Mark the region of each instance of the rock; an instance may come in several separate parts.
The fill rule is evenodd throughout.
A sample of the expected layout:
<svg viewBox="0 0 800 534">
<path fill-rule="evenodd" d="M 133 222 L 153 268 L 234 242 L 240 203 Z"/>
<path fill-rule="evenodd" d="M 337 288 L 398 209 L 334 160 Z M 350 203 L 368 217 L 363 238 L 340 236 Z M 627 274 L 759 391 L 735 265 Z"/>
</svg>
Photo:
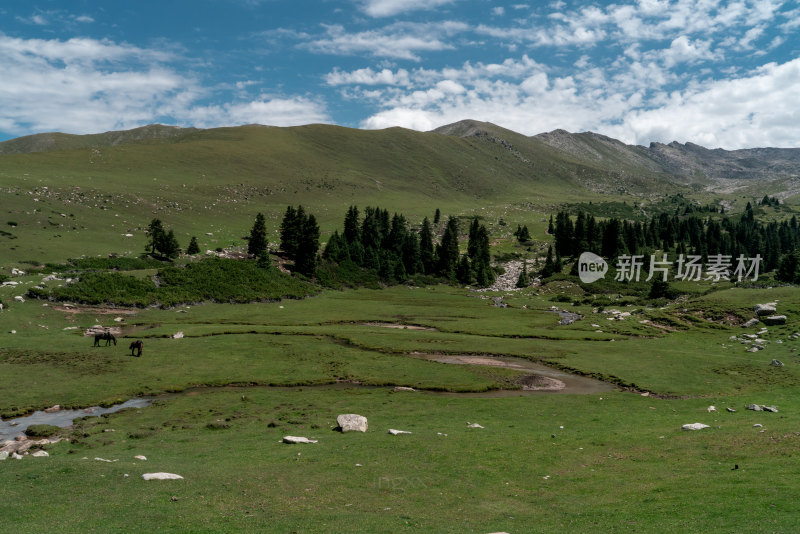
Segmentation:
<svg viewBox="0 0 800 534">
<path fill-rule="evenodd" d="M 777 413 L 778 411 L 777 407 L 773 406 L 762 406 L 763 411 L 771 412 L 773 413 Z"/>
<path fill-rule="evenodd" d="M 752 352 L 750 353 L 757 352 L 763 349 L 763 347 L 758 345 L 753 345 L 747 349 L 747 352 Z"/>
<path fill-rule="evenodd" d="M 756 315 L 760 317 L 776 313 L 776 309 L 777 303 L 771 302 L 772 303 L 758 304 L 754 305 L 754 311 Z"/>
<path fill-rule="evenodd" d="M 715 412 L 717 411 L 715 406 L 712 405 L 707 408 L 707 412 L 712 413 L 710 412 Z"/>
<path fill-rule="evenodd" d="M 11 454 L 11 456 L 13 459 L 20 460 L 23 458 L 22 456 L 15 452 Z"/>
<path fill-rule="evenodd" d="M 388 433 L 392 435 L 406 434 L 410 434 L 413 432 L 400 430 L 392 429 L 388 429 Z"/>
<path fill-rule="evenodd" d="M 155 473 L 145 473 L 141 475 L 144 480 L 170 480 L 183 479 L 183 477 L 179 475 L 171 473 L 161 472 Z"/>
<path fill-rule="evenodd" d="M 184 337 L 184 336 L 183 332 L 180 332 L 180 331 L 172 335 L 173 340 L 174 339 L 180 339 Z"/>
<path fill-rule="evenodd" d="M 291 436 L 284 436 L 282 442 L 288 444 L 311 443 L 317 443 L 317 440 L 311 440 L 305 437 Z"/>
<path fill-rule="evenodd" d="M 368 428 L 368 422 L 366 417 L 355 414 L 342 414 L 337 417 L 337 422 L 342 432 L 349 432 L 353 431 L 362 432 L 366 432 Z"/>
<path fill-rule="evenodd" d="M 469 423 L 468 421 L 467 426 L 469 428 L 484 428 L 484 427 L 477 423 Z"/>
<path fill-rule="evenodd" d="M 61 407 L 57 404 L 53 406 L 44 410 L 45 413 L 54 413 L 60 411 Z"/>
<path fill-rule="evenodd" d="M 414 388 L 401 386 L 395 386 L 392 391 L 395 392 L 412 392 L 416 391 Z"/>
<path fill-rule="evenodd" d="M 785 365 L 780 361 L 776 359 L 772 359 L 772 360 L 770 363 L 771 366 L 781 367 Z"/>
<path fill-rule="evenodd" d="M 23 303 L 25 302 L 24 298 L 21 296 L 14 296 L 14 300 L 18 302 Z"/>
<path fill-rule="evenodd" d="M 49 455 L 46 451 L 42 450 L 39 450 L 31 454 L 32 457 L 48 457 Z"/>
<path fill-rule="evenodd" d="M 698 423 L 687 424 L 683 425 L 682 428 L 684 430 L 699 430 L 707 428 L 710 428 L 710 426 L 697 422 Z"/>
<path fill-rule="evenodd" d="M 726 410 L 731 413 L 735 413 L 736 411 L 735 409 L 728 407 L 726 407 Z"/>
<path fill-rule="evenodd" d="M 763 428 L 763 426 L 764 425 L 760 424 L 757 423 L 753 425 L 753 428 Z"/>
<path fill-rule="evenodd" d="M 786 323 L 787 317 L 784 315 L 769 315 L 771 316 L 762 317 L 761 320 L 764 324 L 769 325 L 782 325 Z"/>
<path fill-rule="evenodd" d="M 134 458 L 142 461 L 146 461 L 148 459 L 145 456 L 141 455 L 136 455 Z"/>
<path fill-rule="evenodd" d="M 755 404 L 751 404 L 746 408 L 749 410 L 758 411 L 762 411 L 762 407 L 759 405 Z"/>
<path fill-rule="evenodd" d="M 3 452 L 0 452 L 0 461 L 2 461 L 7 459 L 9 455 L 9 452 L 5 451 L 1 451 Z"/>
</svg>

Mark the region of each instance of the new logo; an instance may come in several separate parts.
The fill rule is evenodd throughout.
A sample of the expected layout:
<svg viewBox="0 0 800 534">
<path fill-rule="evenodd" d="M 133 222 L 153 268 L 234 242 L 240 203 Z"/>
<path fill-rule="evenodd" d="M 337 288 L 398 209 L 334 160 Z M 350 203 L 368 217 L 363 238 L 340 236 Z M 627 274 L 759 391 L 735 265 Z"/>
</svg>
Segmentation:
<svg viewBox="0 0 800 534">
<path fill-rule="evenodd" d="M 580 280 L 585 283 L 591 283 L 603 278 L 608 270 L 608 264 L 602 257 L 590 252 L 583 252 L 580 256 L 578 262 L 578 272 Z"/>
</svg>

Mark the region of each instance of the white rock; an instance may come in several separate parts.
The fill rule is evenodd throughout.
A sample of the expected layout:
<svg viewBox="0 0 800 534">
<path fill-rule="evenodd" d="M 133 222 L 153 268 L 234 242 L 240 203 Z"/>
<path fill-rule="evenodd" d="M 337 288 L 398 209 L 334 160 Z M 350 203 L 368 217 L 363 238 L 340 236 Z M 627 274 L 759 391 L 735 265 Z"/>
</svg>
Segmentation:
<svg viewBox="0 0 800 534">
<path fill-rule="evenodd" d="M 40 450 L 31 454 L 32 457 L 48 457 L 49 455 L 46 451 L 42 450 Z"/>
<path fill-rule="evenodd" d="M 484 427 L 477 423 L 469 423 L 468 421 L 467 426 L 469 428 L 484 428 Z"/>
<path fill-rule="evenodd" d="M 414 388 L 402 386 L 395 386 L 392 391 L 395 392 L 412 392 L 416 391 Z"/>
<path fill-rule="evenodd" d="M 710 428 L 710 426 L 697 422 L 699 423 L 686 424 L 682 426 L 683 431 L 684 430 L 699 430 L 707 428 Z"/>
<path fill-rule="evenodd" d="M 161 472 L 155 473 L 145 473 L 141 476 L 145 480 L 170 480 L 183 479 L 183 477 L 179 475 L 171 473 Z"/>
<path fill-rule="evenodd" d="M 16 296 L 15 295 L 14 300 L 18 302 L 23 303 L 25 302 L 24 298 L 21 296 Z"/>
<path fill-rule="evenodd" d="M 183 332 L 178 332 L 174 334 L 173 334 L 172 338 L 175 339 L 180 339 L 184 337 L 184 336 Z"/>
<path fill-rule="evenodd" d="M 312 440 L 305 437 L 291 436 L 283 436 L 283 443 L 291 444 L 306 443 L 317 443 L 319 440 Z"/>
<path fill-rule="evenodd" d="M 413 432 L 400 430 L 392 429 L 388 429 L 388 433 L 392 435 L 406 434 L 410 434 Z"/>
<path fill-rule="evenodd" d="M 356 414 L 342 414 L 337 417 L 337 422 L 342 432 L 348 432 L 353 431 L 362 432 L 366 432 L 368 428 L 368 422 L 366 417 Z"/>
<path fill-rule="evenodd" d="M 145 461 L 148 459 L 145 456 L 141 455 L 137 455 L 133 458 L 140 460 Z"/>
<path fill-rule="evenodd" d="M 7 459 L 9 455 L 9 452 L 5 451 L 1 451 L 3 452 L 0 452 L 0 461 L 2 461 Z"/>
<path fill-rule="evenodd" d="M 764 425 L 760 424 L 757 423 L 753 425 L 753 428 L 763 428 L 763 426 Z"/>
<path fill-rule="evenodd" d="M 717 411 L 715 406 L 712 405 L 707 408 L 707 412 L 712 413 L 710 412 L 715 412 Z"/>
<path fill-rule="evenodd" d="M 17 453 L 15 452 L 11 454 L 11 457 L 14 459 L 21 460 L 23 457 Z"/>
</svg>

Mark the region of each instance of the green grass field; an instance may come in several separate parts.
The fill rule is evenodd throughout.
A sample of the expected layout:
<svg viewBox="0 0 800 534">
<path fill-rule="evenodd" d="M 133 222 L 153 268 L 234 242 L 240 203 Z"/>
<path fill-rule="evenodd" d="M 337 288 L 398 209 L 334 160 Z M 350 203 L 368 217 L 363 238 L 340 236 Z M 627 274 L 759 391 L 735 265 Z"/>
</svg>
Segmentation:
<svg viewBox="0 0 800 534">
<path fill-rule="evenodd" d="M 648 302 L 645 287 L 599 282 L 592 291 L 564 274 L 524 290 L 489 292 L 439 285 L 331 290 L 243 263 L 208 284 L 175 273 L 173 287 L 150 287 L 152 279 L 164 266 L 135 259 L 146 247 L 145 227 L 158 216 L 184 246 L 196 235 L 202 251 L 241 247 L 257 212 L 265 212 L 273 248 L 285 206 L 303 204 L 320 222 L 323 240 L 342 224 L 348 205 L 375 206 L 404 213 L 415 226 L 439 208 L 444 216 L 479 217 L 489 230 L 494 258 L 540 260 L 552 238 L 545 233 L 549 216 L 565 206 L 579 206 L 603 216 L 641 216 L 674 212 L 674 191 L 703 205 L 726 200 L 735 214 L 752 198 L 744 194 L 714 195 L 626 167 L 624 182 L 609 161 L 593 169 L 552 155 L 546 147 L 522 136 L 508 137 L 518 153 L 490 140 L 391 130 L 371 133 L 321 126 L 286 129 L 249 127 L 190 132 L 186 136 L 110 147 L 76 144 L 69 150 L 0 157 L 0 280 L 18 283 L 0 286 L 0 416 L 5 420 L 58 404 L 70 408 L 113 405 L 135 397 L 153 397 L 152 406 L 81 419 L 59 432 L 63 441 L 43 446 L 50 456 L 0 460 L 0 525 L 7 532 L 512 532 L 795 532 L 800 513 L 795 493 L 800 437 L 799 294 L 796 287 L 775 285 L 772 275 L 752 285 L 675 283 L 679 298 Z M 537 363 L 600 381 L 580 390 L 530 392 L 530 375 L 513 368 L 442 363 L 430 359 L 465 355 Z M 783 326 L 741 328 L 756 304 L 775 301 L 789 320 Z M 339 433 L 335 417 L 357 412 L 370 420 L 367 433 Z M 95 347 L 84 331 L 96 325 L 117 328 L 119 345 Z M 99 265 L 124 271 L 86 275 L 81 287 L 43 276 L 74 277 Z M 511 236 L 518 224 L 528 225 L 534 242 L 522 246 Z M 757 212 L 766 221 L 793 214 L 792 205 Z M 562 326 L 552 306 L 581 314 L 582 319 Z M 144 481 L 142 473 L 179 473 L 183 480 Z M 309 437 L 318 443 L 292 446 L 280 441 L 288 435 Z M 128 344 L 137 338 L 145 342 L 142 358 L 131 357 Z M 778 413 L 748 411 L 749 404 L 777 405 Z M 711 427 L 694 433 L 680 428 L 696 421 Z M 393 437 L 388 428 L 412 432 Z"/>
<path fill-rule="evenodd" d="M 156 396 L 153 406 L 82 420 L 62 434 L 71 440 L 46 447 L 51 456 L 0 463 L 0 485 L 6 489 L 0 508 L 3 525 L 23 533 L 49 527 L 69 531 L 162 531 L 389 532 L 400 531 L 477 532 L 625 531 L 678 532 L 765 532 L 791 532 L 799 509 L 792 491 L 797 470 L 792 461 L 800 436 L 799 370 L 792 325 L 769 328 L 767 349 L 754 354 L 728 338 L 745 330 L 704 319 L 670 332 L 638 322 L 672 316 L 679 325 L 686 310 L 717 309 L 747 315 L 752 302 L 778 300 L 782 311 L 794 314 L 800 303 L 793 289 L 729 290 L 696 297 L 665 310 L 638 307 L 627 321 L 612 321 L 587 309 L 584 320 L 560 327 L 547 299 L 529 292 L 515 295 L 506 309 L 467 290 L 447 287 L 411 288 L 400 286 L 382 290 L 329 291 L 308 299 L 249 304 L 200 304 L 167 309 L 59 311 L 58 304 L 33 300 L 9 305 L 0 316 L 4 345 L 0 353 L 2 412 L 7 416 L 58 404 L 74 407 L 113 403 L 140 395 Z M 436 363 L 411 356 L 416 353 L 509 355 L 542 361 L 641 388 L 593 394 L 521 394 L 518 371 Z M 97 323 L 129 330 L 118 346 L 94 348 L 82 330 Z M 360 413 L 370 420 L 367 434 L 334 431 L 339 413 Z M 144 356 L 132 359 L 125 350 L 132 337 L 145 340 Z M 179 473 L 184 480 L 143 481 L 143 472 Z M 283 435 L 302 435 L 320 442 L 308 445 L 280 444 Z M 745 410 L 749 403 L 778 405 L 779 414 Z M 712 426 L 707 430 L 686 433 L 680 426 L 697 421 Z M 499 388 L 509 391 L 501 397 L 470 394 Z M 412 386 L 419 391 L 391 393 L 393 386 Z M 781 369 L 768 365 L 772 357 L 786 363 Z M 11 301 L 13 291 L 3 287 L 2 300 Z M 413 432 L 391 437 L 388 428 Z M 76 513 L 75 502 L 86 503 L 82 513 Z"/>
</svg>

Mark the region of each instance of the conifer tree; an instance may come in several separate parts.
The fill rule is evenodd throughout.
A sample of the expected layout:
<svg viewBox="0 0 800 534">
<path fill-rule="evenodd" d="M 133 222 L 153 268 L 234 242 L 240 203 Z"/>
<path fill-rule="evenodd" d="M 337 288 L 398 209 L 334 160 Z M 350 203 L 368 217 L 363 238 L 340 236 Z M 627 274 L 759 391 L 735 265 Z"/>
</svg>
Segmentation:
<svg viewBox="0 0 800 534">
<path fill-rule="evenodd" d="M 425 217 L 422 224 L 419 234 L 419 256 L 422 267 L 422 271 L 426 274 L 433 274 L 435 262 L 434 259 L 434 248 L 431 228 L 427 217 Z"/>
<path fill-rule="evenodd" d="M 265 218 L 263 214 L 259 212 L 256 217 L 255 221 L 249 235 L 248 242 L 248 254 L 257 257 L 267 254 L 267 235 L 265 223 Z"/>
<path fill-rule="evenodd" d="M 200 249 L 197 240 L 195 236 L 192 236 L 186 252 L 189 255 L 194 255 L 199 253 Z"/>
<path fill-rule="evenodd" d="M 459 234 L 457 219 L 451 216 L 448 219 L 447 225 L 440 244 L 437 248 L 438 274 L 447 278 L 454 278 L 457 264 L 459 260 L 458 239 L 458 232 Z"/>
</svg>

